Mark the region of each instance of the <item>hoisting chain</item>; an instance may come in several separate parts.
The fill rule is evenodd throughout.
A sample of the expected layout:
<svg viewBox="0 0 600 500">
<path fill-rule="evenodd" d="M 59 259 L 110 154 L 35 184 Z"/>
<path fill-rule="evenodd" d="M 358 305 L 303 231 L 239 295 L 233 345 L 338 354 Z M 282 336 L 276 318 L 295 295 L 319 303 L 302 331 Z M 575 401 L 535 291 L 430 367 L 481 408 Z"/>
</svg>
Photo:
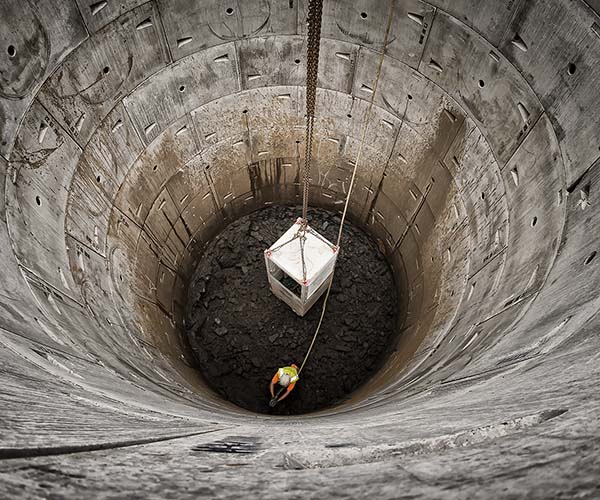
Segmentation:
<svg viewBox="0 0 600 500">
<path fill-rule="evenodd" d="M 320 43 L 322 10 L 323 0 L 309 0 L 307 16 L 307 51 L 306 74 L 306 127 L 305 156 L 303 182 L 303 207 L 302 214 L 303 226 L 306 227 L 308 206 L 310 174 L 312 157 L 313 141 L 313 134 L 318 73 Z"/>
</svg>

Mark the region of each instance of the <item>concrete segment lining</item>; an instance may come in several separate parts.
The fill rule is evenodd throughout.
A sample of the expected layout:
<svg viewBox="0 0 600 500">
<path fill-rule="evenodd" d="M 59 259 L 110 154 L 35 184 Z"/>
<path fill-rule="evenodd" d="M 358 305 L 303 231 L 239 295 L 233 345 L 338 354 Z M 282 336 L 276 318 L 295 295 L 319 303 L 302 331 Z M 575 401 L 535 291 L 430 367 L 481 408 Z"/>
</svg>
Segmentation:
<svg viewBox="0 0 600 500">
<path fill-rule="evenodd" d="M 86 1 L 22 2 L 4 1 L 0 18 L 0 367 L 1 395 L 0 481 L 10 497 L 161 496 L 345 496 L 482 498 L 598 496 L 598 392 L 598 286 L 600 274 L 598 219 L 600 86 L 596 85 L 600 26 L 596 1 L 569 0 L 481 2 L 397 0 L 392 33 L 349 213 L 385 248 L 400 287 L 400 338 L 380 372 L 342 404 L 315 414 L 289 419 L 251 415 L 214 395 L 194 370 L 182 336 L 186 278 L 197 265 L 197 251 L 230 221 L 270 203 L 298 203 L 304 143 L 304 20 L 307 1 Z M 315 162 L 310 181 L 312 204 L 339 211 L 347 191 L 385 28 L 386 2 L 329 0 L 325 2 L 317 105 Z"/>
</svg>

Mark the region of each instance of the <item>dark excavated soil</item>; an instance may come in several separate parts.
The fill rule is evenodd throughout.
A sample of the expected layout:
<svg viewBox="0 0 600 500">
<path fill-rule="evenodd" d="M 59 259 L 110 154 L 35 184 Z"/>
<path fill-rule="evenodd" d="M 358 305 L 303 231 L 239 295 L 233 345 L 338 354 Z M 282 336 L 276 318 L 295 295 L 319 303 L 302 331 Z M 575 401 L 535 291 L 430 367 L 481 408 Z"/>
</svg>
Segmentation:
<svg viewBox="0 0 600 500">
<path fill-rule="evenodd" d="M 226 399 L 241 407 L 257 412 L 283 415 L 304 413 L 327 407 L 343 399 L 368 379 L 380 365 L 394 336 L 396 292 L 391 270 L 376 244 L 361 230 L 346 222 L 333 286 L 322 328 L 312 353 L 295 388 L 287 399 L 273 409 L 269 408 L 269 382 L 277 368 L 295 362 L 299 367 L 309 346 L 320 315 L 323 298 L 302 318 L 272 294 L 267 281 L 263 252 L 285 232 L 297 218 L 300 209 L 272 206 L 238 220 L 230 225 L 208 245 L 189 285 L 186 322 L 189 339 L 201 372 L 211 387 Z M 336 239 L 340 218 L 322 210 L 314 210 L 309 213 L 310 225 L 331 241 Z"/>
</svg>

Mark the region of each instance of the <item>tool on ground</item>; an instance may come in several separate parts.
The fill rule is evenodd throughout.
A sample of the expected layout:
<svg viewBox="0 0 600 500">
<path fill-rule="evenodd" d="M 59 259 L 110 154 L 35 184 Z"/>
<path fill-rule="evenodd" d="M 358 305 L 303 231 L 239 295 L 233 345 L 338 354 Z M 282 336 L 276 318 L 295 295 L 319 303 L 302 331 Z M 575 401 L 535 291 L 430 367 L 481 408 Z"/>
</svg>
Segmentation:
<svg viewBox="0 0 600 500">
<path fill-rule="evenodd" d="M 271 400 L 270 399 L 269 406 L 271 407 L 275 407 L 279 401 L 279 398 L 285 389 L 283 386 Z"/>
</svg>

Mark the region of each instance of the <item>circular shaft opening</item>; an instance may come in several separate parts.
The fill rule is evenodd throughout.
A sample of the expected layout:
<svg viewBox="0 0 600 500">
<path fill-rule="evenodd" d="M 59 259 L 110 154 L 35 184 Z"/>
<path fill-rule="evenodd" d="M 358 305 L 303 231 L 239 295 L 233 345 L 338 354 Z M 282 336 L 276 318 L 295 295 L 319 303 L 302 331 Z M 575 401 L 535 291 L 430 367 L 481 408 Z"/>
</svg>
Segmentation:
<svg viewBox="0 0 600 500">
<path fill-rule="evenodd" d="M 300 367 L 305 357 L 319 321 L 325 293 L 303 317 L 298 316 L 290 307 L 275 296 L 269 287 L 263 254 L 294 222 L 300 209 L 280 206 L 272 206 L 239 219 L 228 226 L 206 246 L 188 288 L 185 322 L 189 341 L 194 352 L 198 368 L 209 386 L 227 400 L 250 411 L 280 415 L 302 414 L 326 408 L 347 399 L 353 391 L 366 382 L 382 364 L 396 340 L 397 310 L 397 293 L 392 270 L 377 245 L 364 231 L 350 223 L 346 223 L 332 287 L 321 330 L 299 380 L 287 398 L 273 408 L 269 407 L 269 385 L 277 369 L 294 363 Z M 339 215 L 323 210 L 310 210 L 308 223 L 321 235 L 331 241 L 336 241 L 340 220 Z M 285 275 L 280 282 L 292 292 L 299 294 L 300 285 Z M 282 388 L 276 383 L 275 394 Z"/>
</svg>

